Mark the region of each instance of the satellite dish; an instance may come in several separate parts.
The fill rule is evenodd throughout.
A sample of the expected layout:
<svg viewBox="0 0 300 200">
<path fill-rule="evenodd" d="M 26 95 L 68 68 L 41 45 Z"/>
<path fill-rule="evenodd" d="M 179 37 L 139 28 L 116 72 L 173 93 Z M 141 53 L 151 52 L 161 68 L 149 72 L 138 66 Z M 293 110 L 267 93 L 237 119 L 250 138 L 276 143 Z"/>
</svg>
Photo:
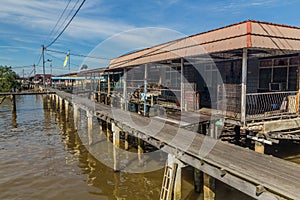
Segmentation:
<svg viewBox="0 0 300 200">
<path fill-rule="evenodd" d="M 85 70 L 89 67 L 85 64 L 83 64 L 80 69 L 81 70 Z"/>
</svg>

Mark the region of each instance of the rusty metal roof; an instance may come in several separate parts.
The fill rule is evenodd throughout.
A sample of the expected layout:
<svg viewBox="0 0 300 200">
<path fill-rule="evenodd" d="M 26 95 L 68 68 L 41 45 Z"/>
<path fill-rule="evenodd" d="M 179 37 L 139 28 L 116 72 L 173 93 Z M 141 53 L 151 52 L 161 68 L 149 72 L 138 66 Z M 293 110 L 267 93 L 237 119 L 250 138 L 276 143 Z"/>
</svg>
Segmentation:
<svg viewBox="0 0 300 200">
<path fill-rule="evenodd" d="M 294 51 L 300 51 L 300 28 L 296 27 L 278 24 L 250 20 L 246 21 L 191 36 L 161 44 L 135 52 L 121 56 L 111 60 L 108 69 L 115 69 L 134 66 L 142 64 L 195 56 L 199 55 L 230 51 L 244 48 L 259 49 L 281 50 Z"/>
</svg>

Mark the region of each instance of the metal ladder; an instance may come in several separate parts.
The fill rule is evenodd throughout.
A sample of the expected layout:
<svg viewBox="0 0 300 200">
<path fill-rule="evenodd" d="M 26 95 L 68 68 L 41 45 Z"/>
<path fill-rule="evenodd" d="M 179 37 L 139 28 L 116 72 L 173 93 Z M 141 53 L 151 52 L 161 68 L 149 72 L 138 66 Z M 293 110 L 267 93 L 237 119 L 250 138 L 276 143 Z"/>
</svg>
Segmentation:
<svg viewBox="0 0 300 200">
<path fill-rule="evenodd" d="M 160 200 L 171 200 L 172 198 L 172 194 L 173 192 L 176 175 L 176 171 L 177 171 L 178 164 L 174 163 L 173 166 L 169 166 L 167 163 L 165 168 L 163 180 L 162 187 L 160 195 Z"/>
</svg>

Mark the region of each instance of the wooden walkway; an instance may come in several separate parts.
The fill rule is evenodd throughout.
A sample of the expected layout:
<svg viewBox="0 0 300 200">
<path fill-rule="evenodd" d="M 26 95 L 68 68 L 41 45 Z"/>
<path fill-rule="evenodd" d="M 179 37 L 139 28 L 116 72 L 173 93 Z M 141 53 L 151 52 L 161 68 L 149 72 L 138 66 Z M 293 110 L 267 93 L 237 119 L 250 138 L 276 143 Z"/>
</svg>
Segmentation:
<svg viewBox="0 0 300 200">
<path fill-rule="evenodd" d="M 62 98 L 72 103 L 76 103 L 82 108 L 93 113 L 97 117 L 110 122 L 114 122 L 118 126 L 128 133 L 141 138 L 147 142 L 158 147 L 162 147 L 161 150 L 174 155 L 180 160 L 241 191 L 254 198 L 263 200 L 272 199 L 300 199 L 300 165 L 267 155 L 262 154 L 234 145 L 213 139 L 209 137 L 186 130 L 158 121 L 151 121 L 151 123 L 155 123 L 155 127 L 163 127 L 158 130 L 153 130 L 153 126 L 148 128 L 151 119 L 142 117 L 134 113 L 130 113 L 101 104 L 94 103 L 90 100 L 81 98 L 61 91 L 50 89 L 50 91 L 55 93 Z"/>
</svg>

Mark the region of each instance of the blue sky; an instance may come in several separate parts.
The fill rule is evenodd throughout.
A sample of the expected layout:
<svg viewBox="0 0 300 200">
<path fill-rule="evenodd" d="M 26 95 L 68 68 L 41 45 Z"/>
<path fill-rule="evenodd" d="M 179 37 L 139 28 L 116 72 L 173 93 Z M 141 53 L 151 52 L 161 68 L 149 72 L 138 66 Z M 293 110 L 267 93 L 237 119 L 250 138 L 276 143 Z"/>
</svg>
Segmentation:
<svg viewBox="0 0 300 200">
<path fill-rule="evenodd" d="M 205 0 L 147 0 L 142 1 L 116 0 L 112 1 L 104 0 L 87 0 L 82 8 L 61 37 L 49 49 L 72 53 L 97 57 L 113 58 L 131 50 L 142 48 L 181 37 L 206 31 L 250 19 L 296 26 L 300 27 L 300 1 L 296 0 L 285 1 L 279 0 Z M 26 77 L 32 71 L 34 63 L 38 64 L 42 44 L 47 45 L 57 36 L 56 31 L 49 35 L 67 4 L 69 0 L 1 0 L 0 5 L 0 65 L 6 65 L 11 66 L 22 75 L 23 68 Z M 82 57 L 71 56 L 71 71 L 77 71 L 82 64 L 88 63 L 89 68 L 106 67 L 108 60 L 91 59 L 87 61 Z M 69 72 L 67 68 L 62 67 L 65 55 L 46 51 L 45 59 L 52 59 L 53 74 L 60 74 Z M 62 23 L 71 9 L 76 4 L 77 0 L 72 0 L 62 19 Z M 46 62 L 46 73 L 50 73 L 50 63 Z M 37 67 L 38 74 L 42 72 L 41 61 Z M 61 23 L 57 27 L 59 33 L 62 28 Z"/>
</svg>

